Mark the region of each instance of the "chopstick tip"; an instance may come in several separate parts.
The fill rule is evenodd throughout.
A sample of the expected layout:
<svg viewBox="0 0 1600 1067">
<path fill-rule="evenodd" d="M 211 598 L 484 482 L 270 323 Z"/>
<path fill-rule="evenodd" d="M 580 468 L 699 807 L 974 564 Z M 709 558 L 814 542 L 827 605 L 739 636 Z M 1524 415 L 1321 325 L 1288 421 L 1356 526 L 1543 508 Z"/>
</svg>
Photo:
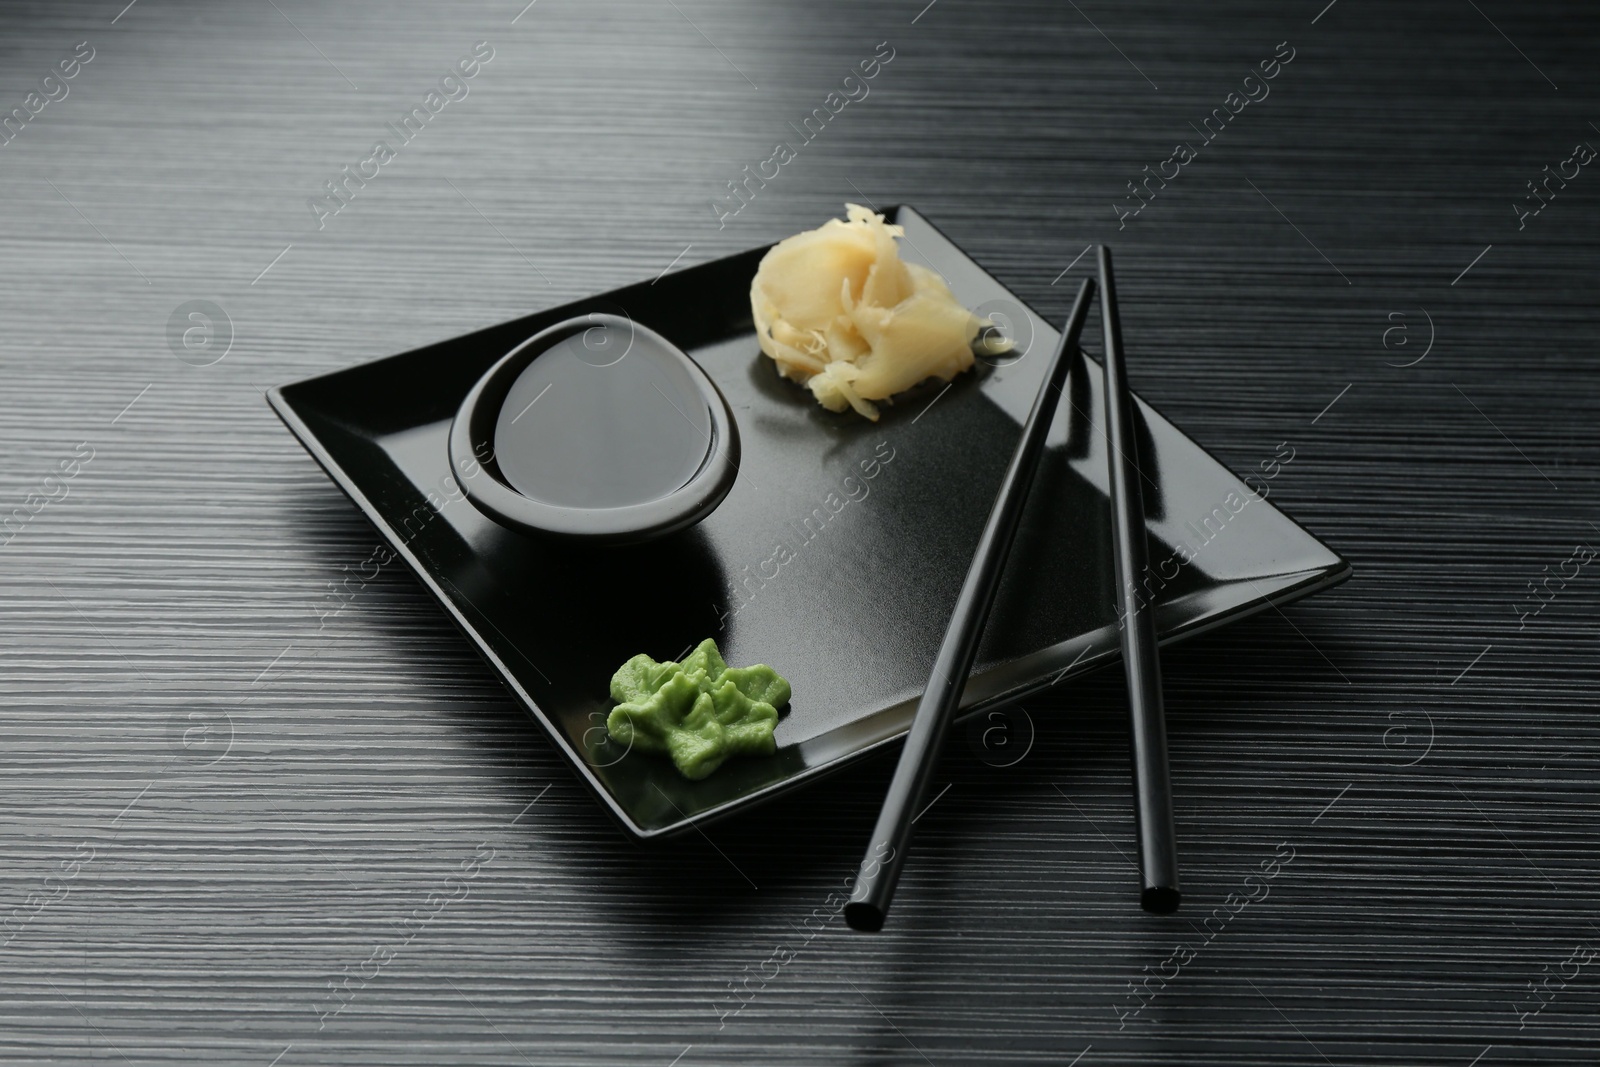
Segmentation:
<svg viewBox="0 0 1600 1067">
<path fill-rule="evenodd" d="M 1146 911 L 1157 914 L 1171 914 L 1178 910 L 1181 900 L 1181 893 L 1177 888 L 1164 886 L 1158 887 L 1153 886 L 1143 888 L 1141 895 L 1141 907 Z"/>
<path fill-rule="evenodd" d="M 865 932 L 881 932 L 886 916 L 884 910 L 866 901 L 853 901 L 846 904 L 844 914 L 848 926 L 855 930 Z"/>
</svg>

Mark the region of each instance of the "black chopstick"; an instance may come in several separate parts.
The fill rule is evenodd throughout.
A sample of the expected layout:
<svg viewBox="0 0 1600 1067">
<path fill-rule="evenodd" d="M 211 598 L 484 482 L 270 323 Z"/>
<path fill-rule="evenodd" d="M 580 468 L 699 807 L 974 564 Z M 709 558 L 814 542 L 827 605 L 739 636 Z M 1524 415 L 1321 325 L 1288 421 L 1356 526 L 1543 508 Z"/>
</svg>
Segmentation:
<svg viewBox="0 0 1600 1067">
<path fill-rule="evenodd" d="M 1031 483 L 1039 465 L 1064 381 L 1074 356 L 1094 290 L 1093 279 L 1084 280 L 1029 415 L 963 583 L 926 688 L 918 706 L 895 773 L 845 911 L 847 923 L 856 930 L 876 931 L 882 928 L 908 847 L 911 829 L 963 691 Z"/>
<path fill-rule="evenodd" d="M 1141 904 L 1145 910 L 1162 913 L 1176 911 L 1181 900 L 1154 608 L 1138 590 L 1146 568 L 1146 533 L 1132 399 L 1128 388 L 1109 247 L 1099 246 L 1098 258 L 1104 340 L 1104 376 L 1115 566 L 1121 624 L 1121 641 L 1128 689 L 1137 840 L 1142 881 Z"/>
</svg>

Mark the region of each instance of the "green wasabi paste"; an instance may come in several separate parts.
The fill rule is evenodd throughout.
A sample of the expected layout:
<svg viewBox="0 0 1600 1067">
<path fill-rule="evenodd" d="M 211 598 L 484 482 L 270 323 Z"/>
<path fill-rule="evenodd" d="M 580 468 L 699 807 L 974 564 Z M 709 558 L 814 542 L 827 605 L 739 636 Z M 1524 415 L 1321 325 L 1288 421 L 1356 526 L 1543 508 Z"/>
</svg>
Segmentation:
<svg viewBox="0 0 1600 1067">
<path fill-rule="evenodd" d="M 746 668 L 729 668 L 713 640 L 708 638 L 681 662 L 658 663 L 645 654 L 635 655 L 612 676 L 609 695 L 619 703 L 608 715 L 607 730 L 612 739 L 633 749 L 669 755 L 680 772 L 689 779 L 703 779 L 734 754 L 769 755 L 775 751 L 774 729 L 779 717 L 776 709 L 790 700 L 790 684 L 770 667 L 760 664 Z"/>
</svg>

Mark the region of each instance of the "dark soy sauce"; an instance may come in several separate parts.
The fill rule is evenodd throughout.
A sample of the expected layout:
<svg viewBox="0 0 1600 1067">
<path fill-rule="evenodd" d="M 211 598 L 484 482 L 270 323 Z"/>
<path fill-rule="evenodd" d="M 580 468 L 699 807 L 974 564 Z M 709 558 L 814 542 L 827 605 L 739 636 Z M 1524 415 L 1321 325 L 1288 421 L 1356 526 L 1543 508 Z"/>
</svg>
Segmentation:
<svg viewBox="0 0 1600 1067">
<path fill-rule="evenodd" d="M 523 495 L 557 507 L 612 508 L 654 501 L 683 487 L 703 465 L 711 443 L 712 417 L 696 383 L 674 353 L 624 325 L 592 325 L 560 341 L 532 360 L 512 385 L 498 414 L 492 447 L 504 480 Z"/>
</svg>

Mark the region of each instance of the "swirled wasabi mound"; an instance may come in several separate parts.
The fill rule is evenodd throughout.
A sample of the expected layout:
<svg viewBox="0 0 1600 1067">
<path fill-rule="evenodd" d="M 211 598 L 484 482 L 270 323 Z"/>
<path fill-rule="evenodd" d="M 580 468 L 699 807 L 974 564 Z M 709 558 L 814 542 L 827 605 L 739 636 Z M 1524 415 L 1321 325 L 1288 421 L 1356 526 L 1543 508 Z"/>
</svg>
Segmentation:
<svg viewBox="0 0 1600 1067">
<path fill-rule="evenodd" d="M 746 668 L 728 668 L 713 639 L 704 640 L 683 662 L 657 662 L 644 653 L 630 658 L 612 677 L 609 695 L 619 703 L 608 715 L 607 732 L 612 739 L 639 751 L 668 755 L 685 778 L 703 779 L 734 755 L 770 755 L 775 751 L 774 730 L 778 720 L 777 708 L 788 702 L 791 694 L 789 683 L 770 667 L 760 664 Z"/>
<path fill-rule="evenodd" d="M 855 204 L 846 204 L 847 221 L 831 219 L 819 228 L 792 236 L 775 245 L 761 260 L 751 291 L 753 317 L 762 351 L 773 360 L 782 376 L 807 385 L 820 405 L 832 411 L 854 410 L 875 422 L 879 416 L 874 400 L 885 400 L 931 377 L 948 381 L 974 364 L 973 341 L 988 322 L 968 312 L 934 270 L 901 260 L 895 238 L 903 236 L 903 227 L 886 223 L 885 217 Z"/>
</svg>

